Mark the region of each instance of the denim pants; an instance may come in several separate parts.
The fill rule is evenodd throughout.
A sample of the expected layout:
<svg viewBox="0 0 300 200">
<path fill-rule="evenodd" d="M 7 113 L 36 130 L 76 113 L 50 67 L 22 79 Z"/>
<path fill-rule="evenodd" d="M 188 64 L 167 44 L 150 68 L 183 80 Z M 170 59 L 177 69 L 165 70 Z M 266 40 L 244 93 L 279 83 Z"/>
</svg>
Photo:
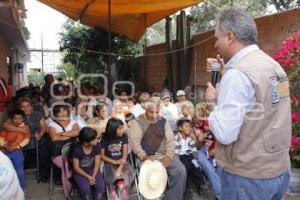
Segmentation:
<svg viewBox="0 0 300 200">
<path fill-rule="evenodd" d="M 209 181 L 211 184 L 213 192 L 217 199 L 220 199 L 221 188 L 221 184 L 220 173 L 217 173 L 221 170 L 217 169 L 217 171 L 211 164 L 207 158 L 203 151 L 199 150 L 198 153 L 198 162 L 202 170 L 207 177 Z"/>
<path fill-rule="evenodd" d="M 268 179 L 255 179 L 238 176 L 227 172 L 222 169 L 221 182 L 221 200 L 281 200 L 284 194 L 288 187 L 290 177 L 289 170 L 288 170 L 281 175 L 277 177 Z"/>
<path fill-rule="evenodd" d="M 20 185 L 22 188 L 23 190 L 25 187 L 25 181 L 24 170 L 23 163 L 24 159 L 22 150 L 16 150 L 18 151 L 10 152 L 4 152 L 6 156 L 10 159 L 14 167 L 19 180 Z"/>
</svg>

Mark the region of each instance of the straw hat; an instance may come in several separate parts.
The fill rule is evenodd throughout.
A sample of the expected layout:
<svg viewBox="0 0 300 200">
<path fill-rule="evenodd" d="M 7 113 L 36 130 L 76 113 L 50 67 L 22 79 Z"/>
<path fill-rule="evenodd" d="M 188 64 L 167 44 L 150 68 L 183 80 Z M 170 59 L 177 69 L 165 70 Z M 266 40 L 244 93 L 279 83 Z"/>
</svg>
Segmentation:
<svg viewBox="0 0 300 200">
<path fill-rule="evenodd" d="M 139 190 L 142 195 L 147 199 L 154 199 L 159 197 L 164 191 L 166 187 L 168 176 L 165 168 L 160 161 L 154 160 L 155 161 L 147 160 L 145 161 L 144 161 L 141 167 L 139 177 Z"/>
</svg>

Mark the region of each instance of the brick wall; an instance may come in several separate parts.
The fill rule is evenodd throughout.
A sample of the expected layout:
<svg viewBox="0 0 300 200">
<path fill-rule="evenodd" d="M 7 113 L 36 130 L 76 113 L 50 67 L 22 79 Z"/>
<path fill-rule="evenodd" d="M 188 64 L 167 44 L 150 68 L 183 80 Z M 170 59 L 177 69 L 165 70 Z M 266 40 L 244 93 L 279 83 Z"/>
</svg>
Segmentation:
<svg viewBox="0 0 300 200">
<path fill-rule="evenodd" d="M 295 33 L 300 30 L 300 9 L 295 9 L 289 11 L 259 18 L 255 20 L 257 24 L 259 37 L 259 45 L 261 49 L 270 55 L 272 55 L 278 51 L 283 40 L 291 34 Z M 206 72 L 206 58 L 211 57 L 215 57 L 216 51 L 214 48 L 214 39 L 212 38 L 208 40 L 207 39 L 214 35 L 214 31 L 209 31 L 195 35 L 192 39 L 192 44 L 197 44 L 205 40 L 205 42 L 193 47 L 191 67 L 189 81 L 191 85 L 196 85 L 201 87 L 205 87 L 206 83 L 210 78 L 210 74 Z M 163 83 L 166 77 L 166 55 L 160 55 L 158 56 L 153 56 L 147 57 L 144 67 L 145 69 L 145 80 L 148 88 L 153 87 L 159 92 L 163 87 Z M 147 54 L 165 52 L 165 44 L 159 44 L 153 46 L 147 47 Z M 174 52 L 173 56 L 174 78 L 174 82 L 176 82 L 175 70 L 176 60 L 176 55 Z"/>
<path fill-rule="evenodd" d="M 8 70 L 6 62 L 6 57 L 8 56 L 12 57 L 12 55 L 10 49 L 10 48 L 6 42 L 3 37 L 2 38 L 0 33 L 0 48 L 1 46 L 0 51 L 0 75 L 2 79 L 3 77 L 6 81 L 8 78 Z"/>
<path fill-rule="evenodd" d="M 12 61 L 13 75 L 13 84 L 9 86 L 12 93 L 14 95 L 16 90 L 27 85 L 27 76 L 26 69 L 24 66 L 23 73 L 25 74 L 20 73 L 16 73 L 16 70 L 15 65 L 17 61 L 16 55 L 16 51 L 15 49 L 11 49 L 10 46 L 4 38 L 3 38 L 0 33 L 0 77 L 5 79 L 8 83 L 9 71 L 8 73 L 7 60 L 7 56 L 11 57 Z"/>
</svg>

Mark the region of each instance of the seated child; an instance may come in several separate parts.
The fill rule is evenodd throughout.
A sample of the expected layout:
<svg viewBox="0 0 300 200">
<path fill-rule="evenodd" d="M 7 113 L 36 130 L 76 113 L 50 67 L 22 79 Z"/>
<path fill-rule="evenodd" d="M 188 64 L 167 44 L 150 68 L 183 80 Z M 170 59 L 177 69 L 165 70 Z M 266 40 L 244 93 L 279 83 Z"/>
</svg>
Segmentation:
<svg viewBox="0 0 300 200">
<path fill-rule="evenodd" d="M 125 115 L 126 129 L 125 131 L 126 133 L 130 140 L 130 129 L 132 126 L 132 124 L 135 119 L 135 118 L 134 114 L 130 113 L 128 113 Z"/>
<path fill-rule="evenodd" d="M 84 127 L 80 132 L 78 137 L 80 144 L 74 149 L 73 158 L 73 166 L 74 172 L 73 176 L 74 180 L 78 186 L 81 196 L 84 200 L 88 200 L 92 199 L 97 200 L 101 200 L 104 192 L 104 182 L 100 170 L 100 162 L 101 158 L 100 153 L 100 145 L 97 141 L 97 132 L 93 129 L 89 127 Z M 94 198 L 91 191 L 91 190 L 94 187 Z"/>
<path fill-rule="evenodd" d="M 179 157 L 181 161 L 184 165 L 186 169 L 187 173 L 187 184 L 189 179 L 193 179 L 192 180 L 198 188 L 199 193 L 201 189 L 201 185 L 205 184 L 204 183 L 204 176 L 201 169 L 198 164 L 197 159 L 198 161 L 198 152 L 196 148 L 194 139 L 192 135 L 191 121 L 187 119 L 180 119 L 177 123 L 178 128 L 179 132 L 175 134 L 175 154 Z M 186 188 L 189 186 L 186 184 Z"/>
<path fill-rule="evenodd" d="M 29 126 L 24 123 L 25 114 L 22 110 L 18 109 L 14 109 L 10 114 L 10 118 L 5 121 L 3 125 L 4 130 L 0 134 L 0 148 L 10 159 L 13 164 L 14 167 L 18 176 L 21 187 L 24 189 L 25 185 L 24 171 L 23 166 L 24 157 L 23 154 L 22 149 L 27 143 L 28 145 L 30 134 L 30 130 Z M 7 127 L 11 127 L 8 130 Z"/>
<path fill-rule="evenodd" d="M 101 158 L 105 161 L 104 172 L 105 181 L 108 186 L 110 190 L 110 195 L 109 193 L 110 200 L 114 200 L 118 199 L 115 186 L 115 184 L 120 191 L 121 195 L 120 199 L 124 200 L 128 199 L 128 190 L 133 182 L 135 177 L 135 173 L 132 167 L 126 162 L 128 154 L 128 138 L 125 132 L 124 126 L 123 122 L 119 119 L 111 118 L 108 122 L 105 133 L 103 135 L 101 142 Z"/>
</svg>

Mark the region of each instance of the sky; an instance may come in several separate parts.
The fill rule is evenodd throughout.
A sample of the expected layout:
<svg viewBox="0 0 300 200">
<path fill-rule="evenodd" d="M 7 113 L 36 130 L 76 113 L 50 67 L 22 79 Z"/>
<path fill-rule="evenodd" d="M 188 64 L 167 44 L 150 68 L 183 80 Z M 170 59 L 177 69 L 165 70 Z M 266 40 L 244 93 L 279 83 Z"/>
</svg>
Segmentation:
<svg viewBox="0 0 300 200">
<path fill-rule="evenodd" d="M 28 46 L 31 48 L 41 48 L 41 36 L 43 33 L 44 48 L 53 49 L 59 49 L 59 43 L 58 45 L 59 38 L 58 33 L 61 31 L 62 25 L 66 19 L 64 15 L 45 5 L 35 0 L 25 0 L 25 6 L 27 10 L 27 19 L 25 19 L 26 25 L 29 30 L 31 34 L 31 38 L 28 42 Z"/>
<path fill-rule="evenodd" d="M 25 0 L 25 6 L 27 10 L 27 17 L 25 21 L 27 27 L 30 32 L 30 40 L 27 41 L 29 48 L 41 49 L 41 35 L 43 35 L 43 45 L 44 49 L 52 49 L 56 50 L 59 49 L 59 37 L 58 33 L 61 32 L 63 24 L 67 18 L 67 17 L 51 8 L 35 0 Z M 56 66 L 60 64 L 61 55 L 58 53 L 44 53 L 44 68 L 46 73 L 55 72 L 56 70 Z M 34 52 L 36 53 L 31 53 L 31 57 L 29 62 L 27 64 L 27 71 L 33 68 L 42 68 L 41 59 L 42 58 L 41 53 Z"/>
</svg>

